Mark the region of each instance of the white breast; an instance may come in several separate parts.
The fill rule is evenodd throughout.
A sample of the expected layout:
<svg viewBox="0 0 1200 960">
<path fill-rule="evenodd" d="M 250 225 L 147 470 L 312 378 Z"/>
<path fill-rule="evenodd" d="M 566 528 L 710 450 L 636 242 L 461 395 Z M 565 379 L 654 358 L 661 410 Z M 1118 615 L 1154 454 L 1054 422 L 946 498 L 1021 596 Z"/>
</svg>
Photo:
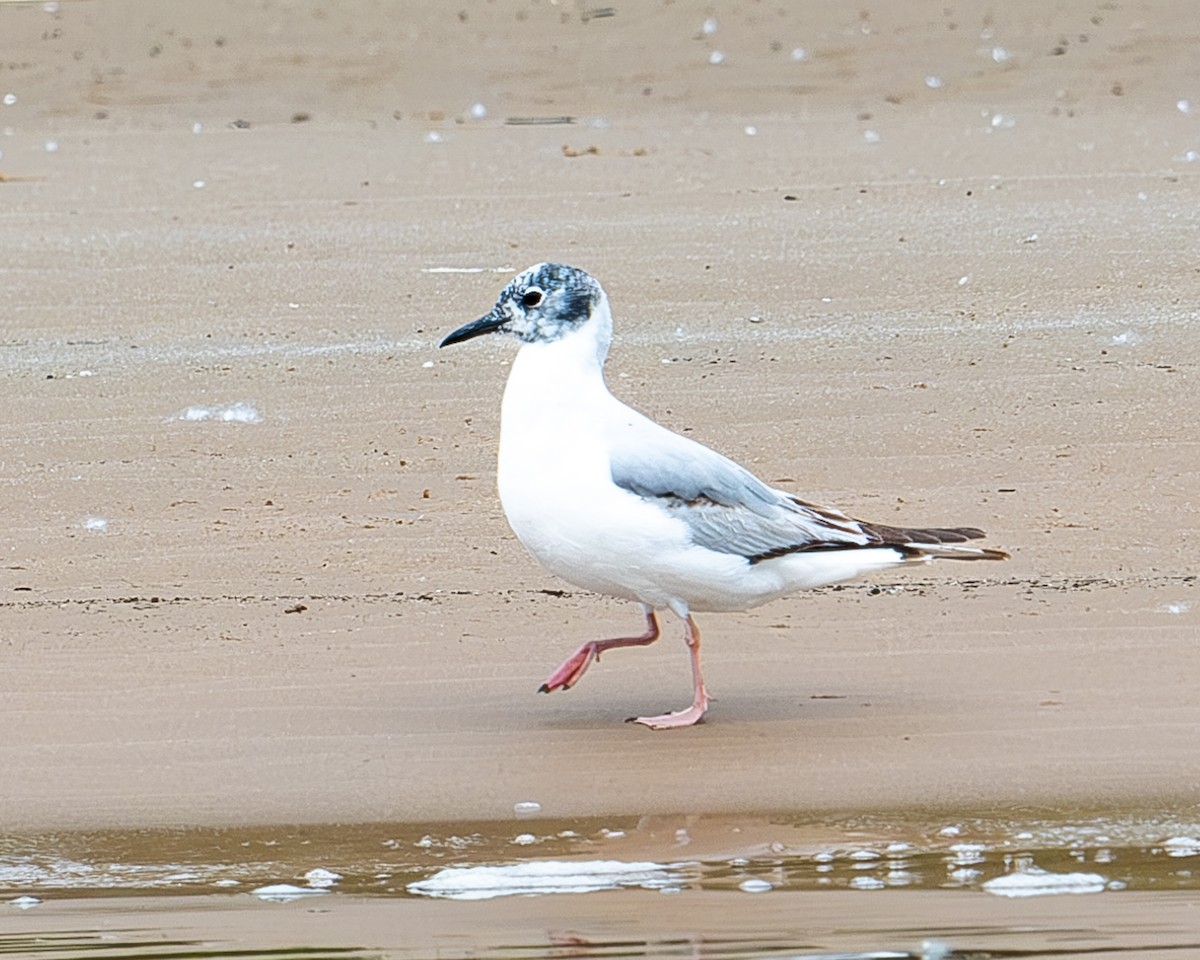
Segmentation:
<svg viewBox="0 0 1200 960">
<path fill-rule="evenodd" d="M 624 407 L 607 392 L 594 349 L 579 336 L 545 344 L 524 345 L 514 362 L 503 400 L 498 476 L 499 493 L 508 522 L 524 546 L 547 568 L 580 587 L 624 598 L 665 605 L 666 596 L 645 597 L 652 587 L 638 571 L 645 561 L 648 536 L 667 544 L 685 542 L 686 530 L 655 508 L 613 484 L 605 436 L 606 417 L 619 416 Z"/>
</svg>

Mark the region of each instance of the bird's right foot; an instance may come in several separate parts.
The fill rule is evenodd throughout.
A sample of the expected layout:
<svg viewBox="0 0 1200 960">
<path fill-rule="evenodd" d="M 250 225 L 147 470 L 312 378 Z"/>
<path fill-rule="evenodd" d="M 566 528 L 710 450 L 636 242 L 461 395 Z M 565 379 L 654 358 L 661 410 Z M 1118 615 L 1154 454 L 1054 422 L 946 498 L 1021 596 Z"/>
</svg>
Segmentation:
<svg viewBox="0 0 1200 960">
<path fill-rule="evenodd" d="M 584 644 L 572 655 L 563 662 L 537 690 L 541 693 L 549 693 L 559 689 L 566 690 L 575 685 L 598 655 L 599 641 L 591 641 Z"/>
<path fill-rule="evenodd" d="M 637 723 L 656 730 L 673 729 L 691 726 L 701 721 L 706 711 L 711 698 L 704 694 L 689 707 L 683 710 L 650 717 L 631 717 L 626 720 L 627 723 Z"/>
<path fill-rule="evenodd" d="M 576 684 L 586 671 L 593 661 L 598 661 L 602 652 L 619 647 L 642 646 L 655 642 L 659 635 L 659 627 L 656 615 L 653 610 L 646 608 L 645 613 L 647 628 L 644 634 L 633 637 L 625 637 L 586 642 L 579 647 L 577 651 L 564 661 L 537 690 L 542 693 L 549 693 L 559 689 L 567 690 Z"/>
</svg>

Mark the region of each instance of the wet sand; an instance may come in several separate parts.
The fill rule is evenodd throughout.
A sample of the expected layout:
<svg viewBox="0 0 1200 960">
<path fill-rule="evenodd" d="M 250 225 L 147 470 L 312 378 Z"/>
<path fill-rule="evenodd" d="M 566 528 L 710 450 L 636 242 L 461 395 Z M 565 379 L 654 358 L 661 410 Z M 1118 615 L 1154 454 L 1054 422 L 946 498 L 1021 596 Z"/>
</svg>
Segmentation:
<svg viewBox="0 0 1200 960">
<path fill-rule="evenodd" d="M 385 15 L 369 4 L 263 6 L 64 2 L 51 14 L 39 4 L 0 4 L 0 161 L 0 264 L 4 563 L 0 569 L 0 824 L 8 832 L 155 826 L 503 819 L 523 800 L 554 816 L 995 808 L 1188 809 L 1195 801 L 1200 703 L 1193 678 L 1197 624 L 1196 227 L 1200 92 L 1182 58 L 1190 5 L 1009 4 L 989 15 L 925 3 L 863 14 L 820 4 L 730 6 L 704 36 L 705 5 L 678 3 L 590 18 L 588 5 L 412 5 Z M 511 347 L 489 342 L 438 353 L 440 335 L 487 309 L 508 272 L 545 258 L 578 263 L 606 284 L 617 319 L 609 383 L 627 401 L 802 495 L 884 523 L 978 525 L 1014 557 L 1005 565 L 940 564 L 702 621 L 713 709 L 701 727 L 657 734 L 620 721 L 687 700 L 687 661 L 674 624 L 655 648 L 612 654 L 567 695 L 536 696 L 535 687 L 579 642 L 637 627 L 637 609 L 577 592 L 537 568 L 506 529 L 493 486 L 499 401 Z M 258 422 L 181 420 L 243 403 Z M 572 124 L 506 123 L 565 115 Z"/>
<path fill-rule="evenodd" d="M 880 897 L 848 892 L 785 896 L 739 896 L 737 910 L 730 910 L 728 895 L 700 892 L 679 896 L 633 895 L 646 909 L 627 913 L 630 896 L 618 893 L 556 898 L 515 898 L 502 902 L 464 904 L 336 898 L 264 906 L 249 899 L 183 897 L 128 900 L 65 901 L 12 916 L 0 946 L 15 955 L 24 947 L 38 957 L 76 956 L 82 949 L 119 951 L 120 955 L 153 957 L 185 948 L 190 956 L 275 956 L 305 949 L 305 955 L 366 957 L 485 956 L 574 957 L 746 957 L 811 955 L 905 960 L 924 956 L 987 957 L 1060 954 L 1091 957 L 1175 958 L 1200 948 L 1196 933 L 1194 894 L 1128 894 L 1121 897 L 1057 897 L 1014 903 L 980 896 L 903 893 Z M 947 945 L 955 953 L 922 953 L 923 940 Z M 498 931 L 499 939 L 481 937 L 480 930 Z M 870 900 L 869 916 L 864 919 L 864 900 Z"/>
</svg>

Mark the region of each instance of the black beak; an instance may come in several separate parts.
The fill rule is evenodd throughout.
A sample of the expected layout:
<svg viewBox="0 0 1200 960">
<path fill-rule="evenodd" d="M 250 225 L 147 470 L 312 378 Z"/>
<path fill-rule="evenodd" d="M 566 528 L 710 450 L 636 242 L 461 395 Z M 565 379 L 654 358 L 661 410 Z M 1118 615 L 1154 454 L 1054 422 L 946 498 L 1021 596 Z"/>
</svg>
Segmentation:
<svg viewBox="0 0 1200 960">
<path fill-rule="evenodd" d="M 498 311 L 494 311 L 453 331 L 442 340 L 439 347 L 443 347 L 468 340 L 481 335 L 495 331 L 508 322 L 508 318 L 502 315 Z"/>
</svg>

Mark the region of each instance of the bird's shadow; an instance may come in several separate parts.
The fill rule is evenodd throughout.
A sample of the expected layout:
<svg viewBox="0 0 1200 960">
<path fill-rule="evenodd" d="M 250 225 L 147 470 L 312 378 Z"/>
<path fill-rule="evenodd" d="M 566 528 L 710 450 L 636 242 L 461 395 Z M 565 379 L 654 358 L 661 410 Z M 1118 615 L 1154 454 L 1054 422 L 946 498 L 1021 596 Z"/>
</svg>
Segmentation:
<svg viewBox="0 0 1200 960">
<path fill-rule="evenodd" d="M 703 730 L 759 724 L 796 723 L 820 719 L 855 718 L 879 709 L 869 695 L 861 692 L 831 690 L 818 693 L 804 692 L 796 694 L 757 694 L 751 691 L 715 698 L 706 715 L 694 728 Z M 598 730 L 629 731 L 635 730 L 666 736 L 682 731 L 653 731 L 639 724 L 626 722 L 638 716 L 647 716 L 680 709 L 687 704 L 682 697 L 676 702 L 664 697 L 608 697 L 602 704 L 582 703 L 577 707 L 564 702 L 544 711 L 535 711 L 535 722 L 544 729 L 562 732 L 583 732 L 594 733 Z"/>
</svg>

